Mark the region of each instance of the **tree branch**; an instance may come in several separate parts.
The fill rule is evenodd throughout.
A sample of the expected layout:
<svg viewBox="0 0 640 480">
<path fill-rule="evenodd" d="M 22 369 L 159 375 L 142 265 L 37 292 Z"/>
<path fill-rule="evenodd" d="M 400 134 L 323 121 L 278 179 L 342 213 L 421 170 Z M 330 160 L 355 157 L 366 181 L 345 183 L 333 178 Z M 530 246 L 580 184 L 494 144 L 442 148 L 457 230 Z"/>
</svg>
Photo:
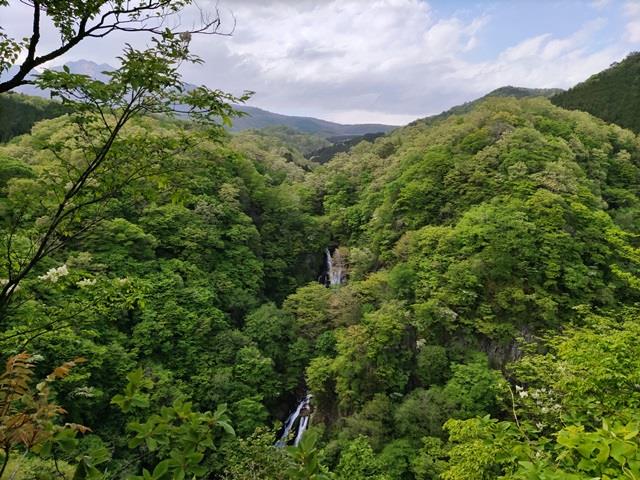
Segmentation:
<svg viewBox="0 0 640 480">
<path fill-rule="evenodd" d="M 8 92 L 20 86 L 32 83 L 26 78 L 34 69 L 66 53 L 86 38 L 102 38 L 117 30 L 130 33 L 137 32 L 151 33 L 153 35 L 161 35 L 167 30 L 165 26 L 167 19 L 178 14 L 172 8 L 173 0 L 160 0 L 152 2 L 145 2 L 135 7 L 111 9 L 102 14 L 95 24 L 89 26 L 89 22 L 93 17 L 92 12 L 86 12 L 77 19 L 79 25 L 72 36 L 62 41 L 62 45 L 41 56 L 36 56 L 36 48 L 40 39 L 40 19 L 43 8 L 40 0 L 35 0 L 29 3 L 33 6 L 33 31 L 28 46 L 27 55 L 21 64 L 19 70 L 9 79 L 0 83 L 0 93 Z M 171 29 L 176 34 L 202 34 L 230 36 L 235 28 L 235 17 L 233 29 L 228 32 L 220 32 L 221 20 L 217 7 L 214 17 L 207 17 L 201 12 L 201 25 L 184 31 L 178 31 L 179 24 L 174 25 Z M 102 5 L 108 3 L 104 0 Z M 152 21 L 156 23 L 150 25 Z"/>
</svg>

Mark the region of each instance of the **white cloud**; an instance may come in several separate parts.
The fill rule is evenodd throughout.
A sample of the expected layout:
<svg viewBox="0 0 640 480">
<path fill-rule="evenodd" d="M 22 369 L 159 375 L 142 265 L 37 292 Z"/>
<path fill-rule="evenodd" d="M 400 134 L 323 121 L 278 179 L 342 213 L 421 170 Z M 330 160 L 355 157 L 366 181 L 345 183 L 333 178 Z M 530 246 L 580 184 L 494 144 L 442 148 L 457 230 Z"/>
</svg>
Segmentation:
<svg viewBox="0 0 640 480">
<path fill-rule="evenodd" d="M 525 40 L 512 47 L 508 48 L 501 53 L 500 57 L 503 62 L 514 62 L 533 57 L 539 56 L 543 47 L 551 39 L 551 34 L 546 33 Z"/>
<path fill-rule="evenodd" d="M 464 22 L 458 18 L 435 19 L 428 4 L 419 0 L 377 0 L 367 3 L 357 0 L 334 1 L 314 3 L 312 7 L 294 2 L 279 2 L 260 5 L 242 4 L 234 9 L 239 25 L 234 39 L 228 45 L 230 52 L 257 66 L 263 74 L 273 79 L 340 81 L 370 72 L 387 73 L 406 63 L 422 63 L 453 56 L 469 48 L 484 22 L 480 19 Z M 245 24 L 251 35 L 245 34 Z"/>
<path fill-rule="evenodd" d="M 630 1 L 624 4 L 624 13 L 629 17 L 635 17 L 640 16 L 640 1 Z"/>
<path fill-rule="evenodd" d="M 502 57 L 496 61 L 470 67 L 475 71 L 475 79 L 479 84 L 488 86 L 513 85 L 530 87 L 549 88 L 555 87 L 566 88 L 576 84 L 593 74 L 609 66 L 612 61 L 620 58 L 621 52 L 616 48 L 609 48 L 593 53 L 587 53 L 578 47 L 567 51 L 563 54 L 554 56 L 553 61 L 548 61 L 544 53 L 549 48 L 549 42 L 545 45 L 541 45 L 538 51 L 515 61 Z"/>
<path fill-rule="evenodd" d="M 629 1 L 624 6 L 624 12 L 628 20 L 625 29 L 625 40 L 631 43 L 640 43 L 640 1 Z"/>
<path fill-rule="evenodd" d="M 596 19 L 586 23 L 567 36 L 542 33 L 505 48 L 491 60 L 473 62 L 466 57 L 477 48 L 484 31 L 490 26 L 490 17 L 479 12 L 475 17 L 438 17 L 428 4 L 419 0 L 376 0 L 366 3 L 361 0 L 302 2 L 281 1 L 268 4 L 242 3 L 233 10 L 238 20 L 238 29 L 233 39 L 225 44 L 229 55 L 241 60 L 242 68 L 252 72 L 250 89 L 258 91 L 254 102 L 264 107 L 299 114 L 312 112 L 341 122 L 393 121 L 436 113 L 455 104 L 476 98 L 492 89 L 508 84 L 535 87 L 569 87 L 607 66 L 622 55 L 616 48 L 606 48 L 594 53 L 584 49 L 591 36 L 605 26 L 605 20 Z"/>
<path fill-rule="evenodd" d="M 564 37 L 557 37 L 547 33 L 526 39 L 500 53 L 495 60 L 477 64 L 467 64 L 468 79 L 485 91 L 504 85 L 511 85 L 542 88 L 567 88 L 586 79 L 591 75 L 609 66 L 613 60 L 618 60 L 624 54 L 624 50 L 616 46 L 603 48 L 590 53 L 585 47 L 592 36 L 607 24 L 603 19 L 596 19 L 586 23 L 572 34 Z"/>
<path fill-rule="evenodd" d="M 416 119 L 416 115 L 398 114 L 391 114 L 384 112 L 374 112 L 367 110 L 349 110 L 347 111 L 335 112 L 329 115 L 331 120 L 335 122 L 347 124 L 352 123 L 369 123 L 372 117 L 376 120 L 370 123 L 379 123 L 391 125 L 404 125 Z"/>
<path fill-rule="evenodd" d="M 560 57 L 561 55 L 569 53 L 578 49 L 582 49 L 589 41 L 590 37 L 603 28 L 607 23 L 605 19 L 601 18 L 597 18 L 587 23 L 570 36 L 563 38 L 550 40 L 545 46 L 543 52 L 543 57 L 547 60 L 553 60 Z"/>
<path fill-rule="evenodd" d="M 638 19 L 627 23 L 626 28 L 626 37 L 628 42 L 635 43 L 640 43 L 640 19 Z"/>
<path fill-rule="evenodd" d="M 591 2 L 591 6 L 597 10 L 602 10 L 609 6 L 611 2 L 611 0 L 592 0 Z"/>
<path fill-rule="evenodd" d="M 289 114 L 318 116 L 343 122 L 378 122 L 403 123 L 409 119 L 438 112 L 508 84 L 532 87 L 569 87 L 625 56 L 628 45 L 594 46 L 593 38 L 605 25 L 604 20 L 596 19 L 574 27 L 573 33 L 561 35 L 543 30 L 517 41 L 504 36 L 498 39 L 500 44 L 489 44 L 487 34 L 504 28 L 483 7 L 442 15 L 423 0 L 218 0 L 224 25 L 233 25 L 230 10 L 238 21 L 233 37 L 207 36 L 193 38 L 192 47 L 205 61 L 204 65 L 185 66 L 184 71 L 187 80 L 238 93 L 246 89 L 257 91 L 252 103 L 264 108 Z M 126 41 L 144 43 L 144 38 L 121 34 L 106 40 L 88 41 L 71 50 L 65 60 L 89 59 L 98 62 L 112 63 Z M 626 39 L 640 41 L 640 0 L 623 4 L 627 24 Z M 4 26 L 29 28 L 28 19 L 11 6 L 9 18 L 1 11 Z M 216 6 L 215 0 L 200 0 L 205 9 Z M 611 0 L 595 0 L 593 8 L 604 7 Z M 596 14 L 605 16 L 611 9 L 601 9 Z M 542 17 L 534 21 L 544 24 Z"/>
</svg>

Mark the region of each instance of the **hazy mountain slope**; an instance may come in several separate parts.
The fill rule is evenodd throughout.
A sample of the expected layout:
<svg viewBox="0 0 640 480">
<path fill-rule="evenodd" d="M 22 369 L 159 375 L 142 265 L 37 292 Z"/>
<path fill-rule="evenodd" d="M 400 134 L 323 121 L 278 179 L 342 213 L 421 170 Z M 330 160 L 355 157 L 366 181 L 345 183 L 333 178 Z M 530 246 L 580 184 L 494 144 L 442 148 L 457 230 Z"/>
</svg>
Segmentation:
<svg viewBox="0 0 640 480">
<path fill-rule="evenodd" d="M 238 110 L 245 112 L 247 115 L 241 118 L 235 119 L 234 124 L 231 130 L 235 132 L 250 129 L 259 129 L 274 126 L 283 126 L 296 129 L 301 132 L 321 135 L 326 138 L 331 137 L 350 137 L 371 133 L 387 132 L 397 127 L 383 124 L 360 124 L 346 125 L 310 117 L 292 116 L 271 112 L 260 108 L 244 105 L 237 105 Z M 108 77 L 103 72 L 112 70 L 115 68 L 107 64 L 98 64 L 89 60 L 80 60 L 65 63 L 72 73 L 83 74 L 102 81 L 107 81 Z M 49 93 L 28 85 L 18 88 L 19 93 L 49 98 Z M 59 70 L 63 67 L 53 67 L 52 70 Z M 7 75 L 12 74 L 11 70 Z"/>
<path fill-rule="evenodd" d="M 348 136 L 355 136 L 370 133 L 387 132 L 397 127 L 394 126 L 381 124 L 341 124 L 311 117 L 291 116 L 275 113 L 258 108 L 244 105 L 240 105 L 236 107 L 247 114 L 247 115 L 234 121 L 234 125 L 231 131 L 240 131 L 248 129 L 258 129 L 278 125 L 289 127 L 305 133 L 312 133 L 321 135 L 325 137 Z"/>
<path fill-rule="evenodd" d="M 66 62 L 64 66 L 68 67 L 71 72 L 78 74 L 88 75 L 90 77 L 103 82 L 109 81 L 110 77 L 103 72 L 110 72 L 116 69 L 112 66 L 105 63 L 101 64 L 88 60 L 80 59 L 82 60 Z M 55 71 L 61 71 L 63 67 L 59 66 L 51 68 Z"/>
<path fill-rule="evenodd" d="M 110 78 L 103 72 L 113 71 L 114 67 L 106 63 L 101 64 L 88 60 L 79 60 L 77 61 L 70 61 L 64 64 L 72 73 L 88 75 L 92 78 L 105 82 Z M 15 92 L 27 95 L 49 98 L 51 93 L 47 90 L 42 90 L 33 85 L 24 85 L 15 89 Z M 11 67 L 4 75 L 0 76 L 0 79 L 4 79 L 9 78 L 18 72 L 16 67 Z M 55 66 L 50 69 L 58 72 L 62 70 L 64 66 Z M 29 78 L 33 78 L 37 72 L 33 72 Z"/>
<path fill-rule="evenodd" d="M 614 123 L 640 133 L 640 52 L 634 52 L 618 63 L 614 63 L 611 67 L 597 74 L 568 90 L 553 97 L 552 101 L 555 105 L 569 109 L 586 111 L 606 121 Z"/>
</svg>

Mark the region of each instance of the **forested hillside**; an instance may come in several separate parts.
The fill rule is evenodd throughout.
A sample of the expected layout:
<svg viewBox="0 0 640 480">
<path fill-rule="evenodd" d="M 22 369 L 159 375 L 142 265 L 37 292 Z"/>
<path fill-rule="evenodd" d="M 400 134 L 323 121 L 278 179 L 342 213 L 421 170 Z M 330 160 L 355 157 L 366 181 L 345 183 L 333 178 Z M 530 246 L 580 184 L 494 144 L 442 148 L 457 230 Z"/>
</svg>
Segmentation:
<svg viewBox="0 0 640 480">
<path fill-rule="evenodd" d="M 624 60 L 612 64 L 610 68 L 596 74 L 572 88 L 553 97 L 552 102 L 561 107 L 569 109 L 585 111 L 605 120 L 630 129 L 636 132 L 640 132 L 640 117 L 638 113 L 640 108 L 640 53 L 635 52 L 628 55 Z"/>
<path fill-rule="evenodd" d="M 26 349 L 38 358 L 38 373 L 79 355 L 84 358 L 58 386 L 56 397 L 67 412 L 63 420 L 90 427 L 76 446 L 107 457 L 92 468 L 118 479 L 163 459 L 161 420 L 125 424 L 173 403 L 162 415 L 191 415 L 194 423 L 210 421 L 194 412 L 225 408 L 236 436 L 215 434 L 216 447 L 198 446 L 197 476 L 220 478 L 296 478 L 295 462 L 318 461 L 318 445 L 325 474 L 339 478 L 566 478 L 636 469 L 637 433 L 632 424 L 637 401 L 635 391 L 639 345 L 634 306 L 639 299 L 640 263 L 637 242 L 640 208 L 640 142 L 632 133 L 584 114 L 562 110 L 543 99 L 487 99 L 470 112 L 428 125 L 420 123 L 358 146 L 309 172 L 299 151 L 281 137 L 255 133 L 219 142 L 207 140 L 197 129 L 184 131 L 180 122 L 141 119 L 125 131 L 126 142 L 186 135 L 195 140 L 187 153 L 165 158 L 169 176 L 160 173 L 132 183 L 105 209 L 93 231 L 52 254 L 21 287 L 16 305 L 3 320 L 3 350 L 11 355 Z M 57 157 L 74 157 L 73 124 L 63 117 L 39 123 L 31 135 L 20 137 L 1 148 L 3 213 L 22 212 L 24 229 L 39 217 L 39 190 L 61 166 Z M 306 390 L 313 394 L 311 427 L 290 458 L 275 446 L 274 422 L 282 420 Z M 344 271 L 332 287 L 318 283 L 327 246 Z M 580 450 L 585 442 L 612 442 L 621 437 L 620 451 Z M 54 468 L 35 457 L 21 465 L 25 472 Z M 72 471 L 75 456 L 60 450 L 63 471 Z M 54 157 L 46 146 L 68 138 Z M 169 442 L 173 454 L 185 447 Z"/>
<path fill-rule="evenodd" d="M 621 393 L 637 374 L 634 306 L 638 300 L 638 192 L 640 144 L 634 134 L 584 114 L 562 110 L 541 99 L 487 99 L 469 113 L 430 125 L 416 124 L 338 156 L 311 176 L 342 256 L 349 258 L 349 280 L 325 300 L 319 295 L 314 312 L 323 303 L 335 343 L 332 351 L 317 355 L 306 369 L 307 380 L 325 427 L 327 461 L 341 478 L 583 478 L 622 474 L 623 469 L 637 470 L 637 430 L 633 423 L 636 400 Z M 595 447 L 624 435 L 624 454 Z M 304 312 L 308 323 L 316 316 Z"/>
<path fill-rule="evenodd" d="M 0 142 L 5 142 L 17 135 L 21 135 L 30 131 L 32 126 L 37 122 L 44 119 L 57 117 L 65 113 L 65 109 L 60 104 L 35 97 L 17 94 L 0 96 Z"/>
<path fill-rule="evenodd" d="M 260 129 L 273 126 L 283 126 L 297 130 L 304 133 L 315 134 L 326 138 L 330 137 L 343 136 L 347 137 L 363 135 L 372 133 L 387 132 L 395 128 L 396 126 L 380 124 L 358 124 L 346 125 L 310 117 L 295 116 L 278 114 L 254 107 L 239 105 L 236 107 L 247 115 L 238 119 L 232 127 L 232 131 L 240 131 L 250 129 Z"/>
<path fill-rule="evenodd" d="M 268 420 L 270 410 L 284 416 L 288 403 L 282 403 L 302 380 L 305 350 L 292 344 L 290 353 L 284 344 L 278 357 L 263 355 L 252 336 L 262 334 L 243 319 L 259 305 L 281 300 L 299 286 L 317 277 L 322 268 L 322 253 L 329 240 L 320 218 L 309 215 L 311 199 L 305 186 L 291 183 L 304 172 L 296 164 L 269 151 L 269 161 L 233 150 L 228 144 L 213 142 L 197 131 L 181 133 L 177 124 L 146 119 L 131 126 L 125 134 L 128 143 L 143 139 L 171 141 L 186 133 L 198 146 L 187 154 L 171 156 L 161 168 L 171 174 L 159 173 L 128 185 L 118 200 L 100 212 L 100 223 L 87 235 L 50 257 L 21 288 L 16 306 L 3 315 L 2 350 L 14 354 L 26 349 L 37 355 L 43 369 L 63 358 L 83 357 L 88 360 L 63 382 L 57 396 L 67 412 L 65 419 L 91 427 L 104 441 L 117 444 L 123 419 L 110 401 L 124 388 L 127 373 L 143 365 L 157 384 L 150 403 L 157 409 L 171 399 L 194 399 L 202 412 L 226 403 L 238 434 L 248 434 Z M 82 155 L 81 147 L 73 145 L 74 129 L 64 117 L 39 124 L 30 136 L 23 136 L 0 149 L 1 205 L 8 226 L 7 213 L 20 211 L 26 218 L 37 218 L 40 206 L 37 192 L 64 166 L 42 146 L 67 138 L 61 156 Z M 26 243 L 29 230 L 20 230 L 12 241 Z M 1 265 L 6 276 L 6 258 Z"/>
<path fill-rule="evenodd" d="M 562 89 L 552 88 L 529 88 L 509 86 L 505 86 L 492 91 L 478 99 L 458 105 L 438 114 L 416 120 L 415 122 L 430 123 L 445 119 L 452 115 L 459 115 L 470 112 L 476 106 L 480 103 L 489 98 L 496 97 L 500 98 L 507 97 L 519 98 L 538 97 L 543 97 L 550 98 L 562 92 Z"/>
</svg>

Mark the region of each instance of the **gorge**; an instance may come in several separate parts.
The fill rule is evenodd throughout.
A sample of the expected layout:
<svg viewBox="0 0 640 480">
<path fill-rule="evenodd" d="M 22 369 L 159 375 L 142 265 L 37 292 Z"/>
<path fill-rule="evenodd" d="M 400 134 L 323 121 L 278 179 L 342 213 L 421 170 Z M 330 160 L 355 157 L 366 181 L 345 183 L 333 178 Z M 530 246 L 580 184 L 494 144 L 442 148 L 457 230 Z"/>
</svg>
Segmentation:
<svg viewBox="0 0 640 480">
<path fill-rule="evenodd" d="M 640 477 L 640 429 L 637 423 L 640 345 L 640 138 L 633 132 L 584 112 L 556 107 L 550 90 L 499 89 L 496 94 L 337 150 L 327 162 L 315 162 L 309 152 L 325 148 L 323 139 L 286 129 L 232 133 L 221 126 L 188 122 L 163 110 L 176 95 L 173 77 L 141 75 L 142 68 L 158 68 L 160 52 L 153 52 L 157 62 L 133 54 L 114 86 L 59 70 L 45 77 L 52 87 L 68 86 L 68 115 L 44 101 L 11 96 L 9 113 L 28 133 L 6 129 L 0 149 L 0 325 L 0 345 L 6 361 L 0 392 L 0 468 L 20 480 L 35 478 L 289 480 L 312 479 L 441 480 L 629 478 Z M 572 108 L 588 99 L 593 113 L 609 107 L 601 87 L 624 89 L 635 69 L 624 63 L 596 82 L 562 97 Z M 169 81 L 166 89 L 130 107 L 137 113 L 114 125 L 143 79 L 147 89 Z M 232 122 L 234 110 L 218 92 L 207 100 Z M 77 101 L 90 93 L 92 102 Z"/>
</svg>

